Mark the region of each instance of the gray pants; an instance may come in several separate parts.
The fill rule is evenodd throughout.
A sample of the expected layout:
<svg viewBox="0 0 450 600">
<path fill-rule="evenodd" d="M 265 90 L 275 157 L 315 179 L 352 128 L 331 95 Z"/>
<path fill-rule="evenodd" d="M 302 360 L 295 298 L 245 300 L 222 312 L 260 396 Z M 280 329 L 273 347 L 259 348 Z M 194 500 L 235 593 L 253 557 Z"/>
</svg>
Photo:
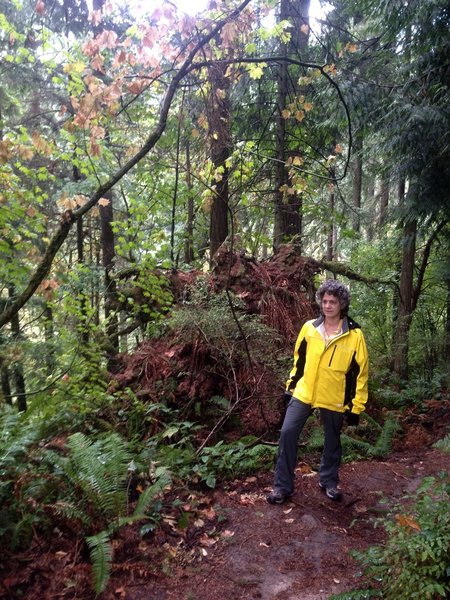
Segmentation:
<svg viewBox="0 0 450 600">
<path fill-rule="evenodd" d="M 287 407 L 280 435 L 277 463 L 275 468 L 274 491 L 290 495 L 294 490 L 294 483 L 295 469 L 297 462 L 297 453 L 299 437 L 307 420 L 314 410 L 310 406 L 292 397 Z M 340 434 L 343 422 L 343 414 L 338 412 L 319 408 L 324 432 L 324 445 L 319 472 L 321 484 L 327 487 L 335 487 L 339 481 L 338 472 L 341 461 L 342 453 Z"/>
</svg>

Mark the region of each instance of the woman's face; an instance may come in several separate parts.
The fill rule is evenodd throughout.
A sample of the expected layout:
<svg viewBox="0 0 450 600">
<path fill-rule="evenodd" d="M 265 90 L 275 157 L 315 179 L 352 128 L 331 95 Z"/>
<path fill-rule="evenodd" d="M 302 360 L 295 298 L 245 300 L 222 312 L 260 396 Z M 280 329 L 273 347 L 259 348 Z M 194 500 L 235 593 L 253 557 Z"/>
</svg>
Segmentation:
<svg viewBox="0 0 450 600">
<path fill-rule="evenodd" d="M 323 315 L 327 318 L 335 318 L 340 316 L 341 309 L 340 308 L 340 303 L 339 299 L 335 296 L 331 294 L 325 293 L 322 299 L 322 307 L 321 305 Z"/>
</svg>

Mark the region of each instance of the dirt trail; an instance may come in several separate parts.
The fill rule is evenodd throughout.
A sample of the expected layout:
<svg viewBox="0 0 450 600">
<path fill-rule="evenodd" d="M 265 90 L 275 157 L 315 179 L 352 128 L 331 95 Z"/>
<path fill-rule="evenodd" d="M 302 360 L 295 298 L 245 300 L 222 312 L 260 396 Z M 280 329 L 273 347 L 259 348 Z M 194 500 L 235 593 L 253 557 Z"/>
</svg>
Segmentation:
<svg viewBox="0 0 450 600">
<path fill-rule="evenodd" d="M 417 488 L 424 476 L 450 470 L 450 456 L 434 449 L 395 454 L 386 461 L 365 461 L 346 464 L 341 468 L 341 484 L 345 494 L 343 502 L 335 503 L 327 499 L 318 487 L 318 476 L 300 464 L 297 474 L 298 485 L 292 501 L 282 506 L 270 506 L 265 501 L 265 493 L 271 486 L 271 474 L 265 474 L 232 483 L 227 488 L 211 491 L 212 503 L 225 518 L 221 526 L 221 536 L 216 543 L 202 547 L 196 559 L 177 563 L 165 577 L 128 588 L 124 585 L 122 598 L 137 600 L 227 600 L 237 599 L 286 600 L 327 600 L 331 594 L 353 589 L 358 583 L 358 565 L 349 554 L 351 549 L 362 550 L 383 539 L 383 528 L 374 528 L 374 518 L 386 513 L 386 500 L 391 503 Z M 109 599 L 120 597 L 114 592 L 104 596 Z"/>
<path fill-rule="evenodd" d="M 204 492 L 180 491 L 163 506 L 163 521 L 153 534 L 142 537 L 139 525 L 124 527 L 113 540 L 113 564 L 107 589 L 96 600 L 327 600 L 331 594 L 350 590 L 358 586 L 358 565 L 350 555 L 350 550 L 364 550 L 372 544 L 383 541 L 383 527 L 374 528 L 374 519 L 385 514 L 389 504 L 414 491 L 426 475 L 435 475 L 444 470 L 450 473 L 450 455 L 425 446 L 415 446 L 396 453 L 384 461 L 363 461 L 344 464 L 340 472 L 344 498 L 340 504 L 330 501 L 318 487 L 318 475 L 306 464 L 300 463 L 297 472 L 297 489 L 290 502 L 279 507 L 266 504 L 265 495 L 271 488 L 272 473 L 265 473 L 232 482 L 217 489 Z M 91 582 L 91 567 L 87 548 L 82 539 L 55 527 L 52 537 L 38 538 L 26 552 L 0 556 L 0 600 L 94 600 Z"/>
</svg>

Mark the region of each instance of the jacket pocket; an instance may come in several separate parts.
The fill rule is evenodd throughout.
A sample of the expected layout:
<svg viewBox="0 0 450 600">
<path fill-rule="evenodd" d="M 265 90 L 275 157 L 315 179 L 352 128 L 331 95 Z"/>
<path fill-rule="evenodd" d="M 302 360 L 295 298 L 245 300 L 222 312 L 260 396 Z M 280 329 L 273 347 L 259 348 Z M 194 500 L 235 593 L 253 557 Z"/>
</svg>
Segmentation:
<svg viewBox="0 0 450 600">
<path fill-rule="evenodd" d="M 333 370 L 343 372 L 347 372 L 350 366 L 352 357 L 353 355 L 353 351 L 344 347 L 342 347 L 338 344 L 334 344 L 329 361 L 328 366 L 330 368 Z"/>
</svg>

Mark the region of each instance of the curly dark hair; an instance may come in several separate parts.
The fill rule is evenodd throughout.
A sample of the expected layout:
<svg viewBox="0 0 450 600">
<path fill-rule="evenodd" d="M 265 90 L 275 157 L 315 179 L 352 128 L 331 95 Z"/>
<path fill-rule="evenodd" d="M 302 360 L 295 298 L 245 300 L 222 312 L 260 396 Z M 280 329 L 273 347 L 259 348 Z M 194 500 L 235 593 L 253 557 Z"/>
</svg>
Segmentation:
<svg viewBox="0 0 450 600">
<path fill-rule="evenodd" d="M 321 284 L 319 288 L 316 293 L 316 300 L 321 308 L 323 296 L 327 293 L 334 296 L 338 299 L 340 303 L 341 313 L 341 317 L 347 315 L 349 307 L 350 301 L 350 294 L 348 288 L 342 283 L 336 280 L 330 279 Z"/>
</svg>

